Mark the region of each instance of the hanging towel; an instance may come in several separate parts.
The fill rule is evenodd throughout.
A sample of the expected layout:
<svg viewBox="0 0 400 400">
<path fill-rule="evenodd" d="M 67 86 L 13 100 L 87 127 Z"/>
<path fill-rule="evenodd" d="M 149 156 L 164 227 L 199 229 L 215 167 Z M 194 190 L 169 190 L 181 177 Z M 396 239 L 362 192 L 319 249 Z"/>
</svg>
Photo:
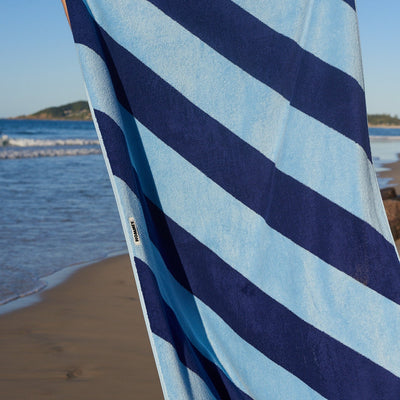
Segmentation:
<svg viewBox="0 0 400 400">
<path fill-rule="evenodd" d="M 82 67 L 92 112 L 121 217 L 150 339 L 164 394 L 167 399 L 306 399 L 375 400 L 400 399 L 400 267 L 371 161 L 355 0 L 66 0 L 70 21 Z"/>
</svg>

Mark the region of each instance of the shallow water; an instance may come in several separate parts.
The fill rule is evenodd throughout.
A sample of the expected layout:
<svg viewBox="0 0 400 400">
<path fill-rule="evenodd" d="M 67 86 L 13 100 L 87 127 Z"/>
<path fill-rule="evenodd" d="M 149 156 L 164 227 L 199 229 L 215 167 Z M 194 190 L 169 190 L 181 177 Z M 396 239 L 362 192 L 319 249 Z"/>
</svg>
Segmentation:
<svg viewBox="0 0 400 400">
<path fill-rule="evenodd" d="M 398 161 L 400 152 L 400 129 L 370 128 L 371 150 L 373 158 L 374 167 L 377 172 L 387 170 L 386 164 Z M 390 179 L 386 178 L 378 178 L 379 186 L 382 188 L 390 185 Z"/>
<path fill-rule="evenodd" d="M 41 278 L 73 264 L 80 263 L 105 257 L 109 254 L 127 252 L 115 201 L 104 162 L 101 154 L 93 124 L 89 122 L 25 121 L 0 121 L 0 137 L 8 136 L 8 143 L 0 148 L 0 199 L 1 203 L 0 224 L 0 304 L 42 288 L 46 284 Z M 4 154 L 18 155 L 14 157 L 5 157 Z M 50 149 L 52 157 L 47 153 Z"/>
</svg>

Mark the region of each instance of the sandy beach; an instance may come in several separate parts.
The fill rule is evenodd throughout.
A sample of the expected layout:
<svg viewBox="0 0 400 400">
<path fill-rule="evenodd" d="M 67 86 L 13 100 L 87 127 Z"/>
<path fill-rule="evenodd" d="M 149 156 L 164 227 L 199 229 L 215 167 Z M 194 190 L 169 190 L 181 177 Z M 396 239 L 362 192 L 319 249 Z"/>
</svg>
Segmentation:
<svg viewBox="0 0 400 400">
<path fill-rule="evenodd" d="M 162 399 L 162 393 L 144 322 L 128 256 L 124 255 L 104 260 L 81 269 L 57 287 L 41 292 L 42 301 L 34 305 L 0 316 L 0 397 L 9 400 L 29 400 L 44 399 L 59 400 Z M 379 176 L 392 178 L 391 184 L 399 185 L 397 190 L 400 195 L 400 161 L 386 166 L 391 170 L 381 172 Z"/>
<path fill-rule="evenodd" d="M 81 269 L 65 282 L 58 286 L 42 293 L 42 302 L 0 317 L 0 388 L 1 398 L 7 400 L 27 400 L 46 399 L 57 400 L 162 399 L 161 389 L 144 322 L 128 256 L 124 255 L 108 259 Z"/>
</svg>

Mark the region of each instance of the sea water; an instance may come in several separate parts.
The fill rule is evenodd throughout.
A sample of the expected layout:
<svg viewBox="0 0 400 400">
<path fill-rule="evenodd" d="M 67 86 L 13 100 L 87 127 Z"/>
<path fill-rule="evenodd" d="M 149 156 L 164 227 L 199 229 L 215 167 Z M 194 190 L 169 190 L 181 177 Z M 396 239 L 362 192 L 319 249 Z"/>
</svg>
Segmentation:
<svg viewBox="0 0 400 400">
<path fill-rule="evenodd" d="M 116 204 L 94 127 L 93 122 L 47 121 L 0 120 L 0 304 L 37 291 L 46 286 L 45 277 L 71 265 L 93 261 L 115 254 L 127 252 Z"/>
<path fill-rule="evenodd" d="M 4 120 L 0 121 L 0 305 L 44 288 L 54 273 L 67 275 L 72 265 L 86 263 L 115 254 L 127 252 L 115 201 L 92 121 L 90 122 Z M 397 160 L 400 152 L 400 129 L 380 129 L 374 128 L 370 130 L 373 157 L 376 168 L 383 168 L 384 163 Z M 382 180 L 381 185 L 388 183 Z"/>
<path fill-rule="evenodd" d="M 369 128 L 372 157 L 376 172 L 387 170 L 387 164 L 395 162 L 399 160 L 400 148 L 400 129 L 382 128 Z M 386 178 L 378 178 L 379 185 L 382 188 L 390 185 L 390 179 Z"/>
</svg>

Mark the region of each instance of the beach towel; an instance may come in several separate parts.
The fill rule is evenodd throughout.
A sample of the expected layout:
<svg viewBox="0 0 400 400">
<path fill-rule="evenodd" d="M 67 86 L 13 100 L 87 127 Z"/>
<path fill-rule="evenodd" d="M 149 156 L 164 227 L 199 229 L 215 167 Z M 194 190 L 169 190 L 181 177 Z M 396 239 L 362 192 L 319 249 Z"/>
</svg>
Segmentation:
<svg viewBox="0 0 400 400">
<path fill-rule="evenodd" d="M 164 395 L 167 399 L 400 399 L 400 290 L 399 261 L 382 204 L 370 152 L 355 0 L 66 0 L 68 11 L 95 124 L 118 206 Z"/>
</svg>

